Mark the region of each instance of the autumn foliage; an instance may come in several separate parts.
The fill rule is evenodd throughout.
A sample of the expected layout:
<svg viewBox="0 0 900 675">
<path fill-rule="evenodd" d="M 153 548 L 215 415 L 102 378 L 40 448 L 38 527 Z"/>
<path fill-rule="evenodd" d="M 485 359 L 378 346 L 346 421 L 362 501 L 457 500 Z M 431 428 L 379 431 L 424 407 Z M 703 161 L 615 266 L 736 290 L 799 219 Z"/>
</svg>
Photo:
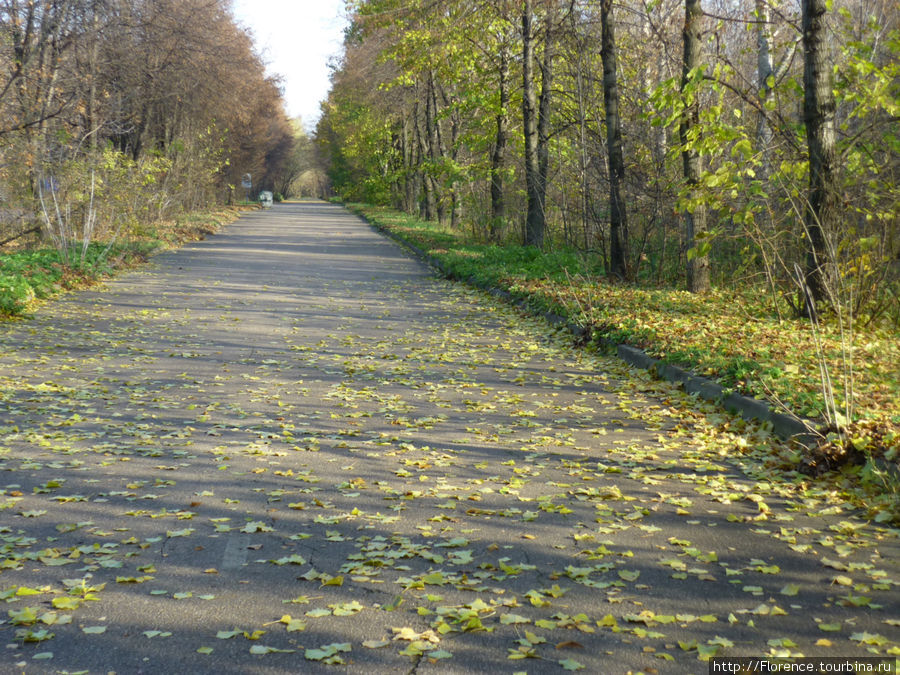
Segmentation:
<svg viewBox="0 0 900 675">
<path fill-rule="evenodd" d="M 294 134 L 282 107 L 278 82 L 268 77 L 247 33 L 236 22 L 224 0 L 2 0 L 0 10 L 0 240 L 39 223 L 48 235 L 69 227 L 78 241 L 89 237 L 84 228 L 88 218 L 97 218 L 92 237 L 110 237 L 175 214 L 244 196 L 239 186 L 241 175 L 249 173 L 258 187 L 273 187 L 292 146 Z"/>
<path fill-rule="evenodd" d="M 711 286 L 756 287 L 778 317 L 810 314 L 798 286 L 806 286 L 819 312 L 834 311 L 851 322 L 900 324 L 900 239 L 897 228 L 898 112 L 898 23 L 889 3 L 851 0 L 795 6 L 773 0 L 732 3 L 717 0 L 607 3 L 534 0 L 479 2 L 475 0 L 354 0 L 345 51 L 317 133 L 336 193 L 345 199 L 389 206 L 448 224 L 483 241 L 525 243 L 545 249 L 569 245 L 597 258 L 610 277 L 706 292 Z"/>
</svg>

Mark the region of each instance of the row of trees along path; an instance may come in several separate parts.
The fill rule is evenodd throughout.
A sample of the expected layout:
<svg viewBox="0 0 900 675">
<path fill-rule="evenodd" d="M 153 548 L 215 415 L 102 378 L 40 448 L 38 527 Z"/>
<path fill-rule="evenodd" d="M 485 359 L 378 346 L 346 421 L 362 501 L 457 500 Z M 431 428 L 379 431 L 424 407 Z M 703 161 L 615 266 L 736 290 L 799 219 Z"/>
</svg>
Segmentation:
<svg viewBox="0 0 900 675">
<path fill-rule="evenodd" d="M 705 0 L 665 0 L 654 3 L 556 0 L 451 1 L 354 0 L 343 58 L 316 134 L 337 192 L 344 198 L 392 205 L 499 242 L 513 240 L 540 247 L 565 243 L 602 258 L 607 274 L 616 279 L 685 283 L 689 290 L 705 294 L 713 281 L 752 284 L 771 293 L 775 311 L 809 315 L 817 308 L 873 316 L 896 298 L 896 229 L 897 107 L 898 17 L 887 2 L 805 0 L 795 7 L 773 0 L 733 3 Z"/>
</svg>

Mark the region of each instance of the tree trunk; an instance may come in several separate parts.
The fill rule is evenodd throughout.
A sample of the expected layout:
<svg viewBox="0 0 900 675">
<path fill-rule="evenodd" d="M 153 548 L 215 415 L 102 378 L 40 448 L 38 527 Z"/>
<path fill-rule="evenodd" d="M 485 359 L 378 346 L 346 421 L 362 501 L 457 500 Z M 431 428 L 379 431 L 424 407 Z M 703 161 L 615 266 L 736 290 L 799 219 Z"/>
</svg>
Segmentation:
<svg viewBox="0 0 900 675">
<path fill-rule="evenodd" d="M 707 293 L 710 289 L 709 259 L 707 254 L 701 254 L 698 244 L 707 230 L 707 209 L 705 204 L 700 201 L 684 212 L 686 244 L 688 249 L 687 276 L 688 290 L 694 293 Z M 698 184 L 702 171 L 702 160 L 692 141 L 699 118 L 699 104 L 696 93 L 692 93 L 684 111 L 680 126 L 680 134 L 682 146 L 682 159 L 684 179 L 690 197 Z M 701 0 L 685 0 L 685 20 L 683 32 L 683 59 L 682 90 L 683 94 L 691 83 L 695 69 L 700 65 L 701 37 L 700 25 L 703 15 Z"/>
<path fill-rule="evenodd" d="M 407 213 L 413 213 L 415 201 L 414 160 L 414 150 L 410 141 L 409 126 L 409 120 L 405 113 L 402 120 L 401 133 L 402 156 L 403 168 L 403 183 L 404 203 L 403 210 Z"/>
<path fill-rule="evenodd" d="M 805 215 L 805 225 L 809 241 L 805 272 L 806 280 L 813 302 L 818 303 L 826 298 L 825 268 L 829 258 L 824 234 L 833 231 L 837 215 L 836 183 L 834 173 L 835 149 L 835 102 L 832 89 L 831 68 L 827 57 L 826 34 L 826 0 L 801 0 L 804 55 L 804 113 L 809 159 L 809 192 Z M 816 309 L 809 306 L 808 311 L 812 312 Z"/>
<path fill-rule="evenodd" d="M 491 196 L 491 207 L 490 240 L 498 241 L 505 222 L 504 182 L 503 178 L 509 122 L 508 111 L 510 102 L 509 83 L 509 67 L 510 55 L 505 43 L 501 48 L 500 54 L 499 77 L 499 109 L 496 118 L 496 138 L 491 160 L 490 180 Z"/>
<path fill-rule="evenodd" d="M 544 54 L 540 65 L 541 75 L 541 90 L 539 99 L 537 133 L 538 178 L 537 183 L 537 201 L 540 211 L 540 240 L 536 245 L 543 246 L 546 224 L 546 198 L 549 170 L 549 144 L 551 109 L 551 103 L 555 50 L 549 25 L 549 17 L 545 35 Z"/>
<path fill-rule="evenodd" d="M 584 89 L 583 66 L 579 58 L 576 80 L 577 106 L 578 111 L 579 133 L 579 173 L 581 224 L 581 233 L 585 250 L 589 250 L 595 235 L 591 230 L 589 215 L 588 159 L 587 154 L 587 115 L 585 105 L 585 94 Z"/>
<path fill-rule="evenodd" d="M 525 245 L 541 247 L 543 243 L 544 229 L 544 216 L 543 205 L 540 200 L 537 116 L 537 98 L 535 89 L 534 66 L 534 42 L 532 4 L 531 0 L 524 0 L 522 13 L 523 75 L 523 121 L 525 173 L 525 182 L 527 198 L 527 208 L 524 237 Z"/>
<path fill-rule="evenodd" d="M 459 227 L 462 219 L 462 203 L 460 186 L 455 174 L 455 167 L 458 156 L 458 140 L 460 124 L 458 112 L 453 109 L 453 105 L 440 85 L 435 83 L 433 90 L 433 101 L 435 113 L 435 122 L 440 162 L 444 175 L 448 173 L 447 164 L 449 159 L 450 171 L 449 180 L 450 210 L 450 225 L 453 230 Z M 447 146 L 440 121 L 437 117 L 438 106 L 438 93 L 439 89 L 444 108 L 450 111 L 449 118 L 451 132 L 450 137 L 450 147 Z"/>
<path fill-rule="evenodd" d="M 462 189 L 457 170 L 459 153 L 459 137 L 462 124 L 458 110 L 454 109 L 451 115 L 451 146 L 450 157 L 453 163 L 453 179 L 451 183 L 452 201 L 451 228 L 457 228 L 461 227 L 463 218 L 463 210 Z"/>
<path fill-rule="evenodd" d="M 437 119 L 434 73 L 429 71 L 426 93 L 426 132 L 428 143 L 428 156 L 429 160 L 426 173 L 432 182 L 432 191 L 437 209 L 437 220 L 443 223 L 445 210 L 442 193 L 435 175 L 439 160 L 441 156 L 439 123 Z"/>
<path fill-rule="evenodd" d="M 421 179 L 423 194 L 422 203 L 420 209 L 420 214 L 423 219 L 427 221 L 433 221 L 436 216 L 436 209 L 435 198 L 432 179 L 427 166 L 428 154 L 426 141 L 421 126 L 419 111 L 419 102 L 417 99 L 414 109 L 414 119 L 418 153 L 418 160 L 417 165 Z"/>
<path fill-rule="evenodd" d="M 765 112 L 773 97 L 773 88 L 775 75 L 771 56 L 770 11 L 766 0 L 756 0 L 757 42 L 757 78 L 760 103 L 764 111 L 760 112 L 757 130 L 757 149 L 761 154 L 762 159 L 759 174 L 761 180 L 766 181 L 771 173 L 771 163 L 773 132 Z"/>
<path fill-rule="evenodd" d="M 622 137 L 618 105 L 618 97 L 614 24 L 612 13 L 612 0 L 602 0 L 601 9 L 601 54 L 603 66 L 603 87 L 606 118 L 610 195 L 610 267 L 608 271 L 611 276 L 625 279 L 629 278 L 627 257 L 628 235 L 626 205 L 622 193 L 625 171 Z"/>
</svg>

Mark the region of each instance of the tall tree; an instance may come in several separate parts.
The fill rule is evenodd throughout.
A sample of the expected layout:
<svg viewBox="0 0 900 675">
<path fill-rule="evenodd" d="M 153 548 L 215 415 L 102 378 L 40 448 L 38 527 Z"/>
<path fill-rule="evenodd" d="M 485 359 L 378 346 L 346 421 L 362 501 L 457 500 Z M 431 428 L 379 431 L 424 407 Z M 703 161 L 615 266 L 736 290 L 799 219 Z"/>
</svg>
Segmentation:
<svg viewBox="0 0 900 675">
<path fill-rule="evenodd" d="M 499 105 L 496 115 L 496 130 L 494 146 L 491 157 L 490 180 L 491 207 L 490 238 L 496 242 L 503 227 L 506 216 L 506 207 L 504 195 L 504 175 L 509 128 L 510 82 L 510 54 L 506 42 L 501 37 L 498 71 Z"/>
<path fill-rule="evenodd" d="M 607 155 L 609 170 L 610 240 L 610 274 L 623 280 L 629 277 L 627 254 L 628 238 L 626 202 L 623 193 L 623 185 L 625 174 L 625 168 L 620 116 L 616 58 L 615 26 L 612 11 L 612 0 L 602 0 L 601 4 L 602 44 L 601 51 L 603 66 L 603 86 L 607 135 Z"/>
<path fill-rule="evenodd" d="M 827 57 L 826 26 L 827 0 L 801 0 L 804 56 L 804 96 L 803 109 L 809 159 L 809 192 L 804 215 L 805 227 L 809 242 L 805 271 L 806 281 L 813 303 L 821 302 L 826 296 L 825 266 L 829 260 L 825 237 L 827 232 L 832 231 L 834 222 L 837 218 L 837 194 L 834 168 L 835 156 L 835 103 L 832 86 L 831 65 Z M 815 307 L 808 307 L 807 311 L 814 312 Z"/>
<path fill-rule="evenodd" d="M 538 104 L 537 137 L 538 174 L 537 179 L 537 202 L 540 207 L 541 234 L 539 242 L 534 243 L 538 246 L 542 246 L 546 227 L 546 217 L 547 195 L 550 161 L 550 144 L 551 108 L 556 50 L 554 27 L 552 24 L 553 18 L 548 8 L 545 18 L 543 56 L 540 62 L 541 86 Z"/>
<path fill-rule="evenodd" d="M 544 239 L 545 219 L 542 187 L 540 183 L 538 148 L 537 109 L 537 98 L 535 80 L 535 47 L 534 14 L 531 0 L 524 0 L 521 18 L 522 28 L 522 60 L 523 94 L 522 108 L 523 118 L 525 184 L 527 197 L 527 207 L 524 237 L 525 245 L 541 247 Z"/>
<path fill-rule="evenodd" d="M 535 25 L 535 14 L 532 0 L 523 0 L 522 21 L 523 128 L 527 206 L 524 237 L 524 244 L 541 248 L 544 244 L 546 225 L 546 199 L 549 170 L 549 147 L 552 92 L 555 52 L 552 9 L 553 3 L 548 3 L 543 20 L 543 53 L 539 63 L 536 54 L 536 47 L 539 37 Z M 537 94 L 535 66 L 540 70 L 540 95 Z"/>
<path fill-rule="evenodd" d="M 702 161 L 697 145 L 700 102 L 696 86 L 701 68 L 701 25 L 703 14 L 700 0 L 685 0 L 685 18 L 683 32 L 683 59 L 681 88 L 684 101 L 684 109 L 680 125 L 682 165 L 688 205 L 684 212 L 685 238 L 688 249 L 687 274 L 688 290 L 695 293 L 707 293 L 710 289 L 709 262 L 708 253 L 701 247 L 707 230 L 707 208 L 702 199 L 695 199 L 694 194 L 699 183 L 703 168 Z"/>
</svg>

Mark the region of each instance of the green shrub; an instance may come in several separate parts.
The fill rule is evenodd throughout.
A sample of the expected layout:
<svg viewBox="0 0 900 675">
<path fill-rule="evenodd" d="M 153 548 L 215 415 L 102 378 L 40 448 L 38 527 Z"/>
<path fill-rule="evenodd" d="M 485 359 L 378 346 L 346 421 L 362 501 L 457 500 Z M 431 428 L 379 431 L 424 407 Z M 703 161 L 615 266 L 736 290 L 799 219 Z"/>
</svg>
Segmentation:
<svg viewBox="0 0 900 675">
<path fill-rule="evenodd" d="M 19 316 L 27 312 L 34 301 L 49 298 L 66 288 L 70 288 L 87 281 L 95 280 L 112 273 L 115 266 L 112 260 L 146 255 L 156 247 L 153 243 L 123 244 L 108 245 L 95 242 L 89 245 L 81 257 L 81 244 L 74 244 L 68 256 L 70 273 L 65 276 L 61 253 L 53 249 L 43 249 L 35 251 L 25 251 L 0 256 L 0 315 Z"/>
</svg>

